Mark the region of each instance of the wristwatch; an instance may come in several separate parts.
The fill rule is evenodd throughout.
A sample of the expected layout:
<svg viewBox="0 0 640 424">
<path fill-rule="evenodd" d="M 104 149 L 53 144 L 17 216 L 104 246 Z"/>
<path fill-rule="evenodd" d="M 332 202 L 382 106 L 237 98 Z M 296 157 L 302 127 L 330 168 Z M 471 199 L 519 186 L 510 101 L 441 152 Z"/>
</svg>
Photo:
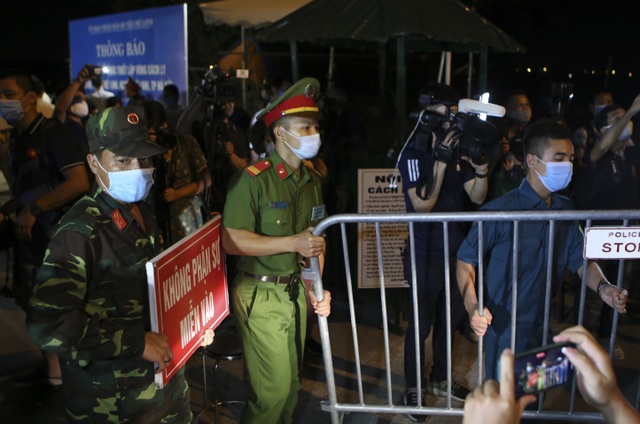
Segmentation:
<svg viewBox="0 0 640 424">
<path fill-rule="evenodd" d="M 41 207 L 37 202 L 38 201 L 35 201 L 28 204 L 29 211 L 34 217 L 38 217 L 39 215 L 43 213 L 43 211 Z"/>
<path fill-rule="evenodd" d="M 602 294 L 602 290 L 605 286 L 610 285 L 608 286 L 613 286 L 611 283 L 606 280 L 603 280 L 598 284 L 597 289 L 597 293 L 600 297 Z"/>
</svg>

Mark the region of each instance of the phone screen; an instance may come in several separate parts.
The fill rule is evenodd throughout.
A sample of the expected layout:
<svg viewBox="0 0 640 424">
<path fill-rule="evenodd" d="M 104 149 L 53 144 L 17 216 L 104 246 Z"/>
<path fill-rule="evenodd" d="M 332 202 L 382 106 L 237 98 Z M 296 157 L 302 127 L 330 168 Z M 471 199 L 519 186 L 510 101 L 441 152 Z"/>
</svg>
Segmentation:
<svg viewBox="0 0 640 424">
<path fill-rule="evenodd" d="M 526 394 L 536 394 L 553 387 L 565 384 L 572 380 L 575 372 L 573 366 L 568 359 L 562 352 L 562 347 L 575 347 L 574 343 L 562 343 L 550 345 L 516 354 L 514 357 L 514 374 L 516 389 L 516 397 L 520 397 Z"/>
</svg>

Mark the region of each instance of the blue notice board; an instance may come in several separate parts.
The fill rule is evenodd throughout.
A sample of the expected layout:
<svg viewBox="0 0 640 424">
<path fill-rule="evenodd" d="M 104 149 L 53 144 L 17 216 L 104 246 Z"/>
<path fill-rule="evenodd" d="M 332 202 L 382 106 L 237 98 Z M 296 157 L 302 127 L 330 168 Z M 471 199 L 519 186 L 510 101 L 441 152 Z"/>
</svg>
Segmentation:
<svg viewBox="0 0 640 424">
<path fill-rule="evenodd" d="M 120 96 L 125 104 L 124 87 L 129 77 L 133 78 L 142 88 L 142 94 L 148 98 L 159 99 L 165 84 L 176 84 L 180 90 L 182 99 L 187 99 L 185 94 L 188 90 L 187 70 L 188 66 L 186 4 L 177 5 L 102 16 L 70 21 L 69 26 L 71 66 L 71 80 L 75 77 L 85 64 L 94 64 L 103 68 L 104 88 Z M 94 89 L 88 82 L 85 87 L 88 93 Z"/>
</svg>

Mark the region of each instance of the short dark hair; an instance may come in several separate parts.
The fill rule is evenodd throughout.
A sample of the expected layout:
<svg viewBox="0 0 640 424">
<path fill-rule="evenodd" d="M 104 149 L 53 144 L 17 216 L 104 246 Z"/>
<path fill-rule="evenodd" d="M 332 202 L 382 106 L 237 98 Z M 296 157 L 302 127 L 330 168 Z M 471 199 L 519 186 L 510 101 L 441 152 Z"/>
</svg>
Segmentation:
<svg viewBox="0 0 640 424">
<path fill-rule="evenodd" d="M 168 122 L 166 113 L 163 106 L 160 102 L 153 100 L 146 100 L 143 104 L 147 121 L 149 128 L 159 127 L 161 125 Z"/>
<path fill-rule="evenodd" d="M 96 75 L 91 81 L 92 86 L 97 90 L 101 87 L 103 83 L 102 79 L 100 75 Z"/>
<path fill-rule="evenodd" d="M 291 122 L 295 115 L 286 115 L 274 121 L 271 125 L 268 130 L 271 138 L 274 142 L 274 144 L 277 139 L 277 138 L 274 131 L 276 126 L 280 126 L 284 127 L 287 132 L 290 128 Z"/>
<path fill-rule="evenodd" d="M 6 79 L 10 78 L 15 80 L 17 85 L 26 93 L 30 91 L 36 92 L 36 90 L 32 76 L 28 73 L 18 69 L 9 69 L 0 71 L 0 79 Z"/>
<path fill-rule="evenodd" d="M 552 119 L 542 119 L 531 124 L 527 127 L 523 137 L 524 155 L 532 154 L 539 158 L 542 157 L 551 140 L 564 139 L 571 139 L 571 131 L 568 126 Z"/>
<path fill-rule="evenodd" d="M 163 91 L 169 92 L 170 93 L 176 96 L 176 98 L 179 98 L 179 91 L 178 87 L 174 84 L 167 84 L 166 86 L 165 84 Z"/>
</svg>

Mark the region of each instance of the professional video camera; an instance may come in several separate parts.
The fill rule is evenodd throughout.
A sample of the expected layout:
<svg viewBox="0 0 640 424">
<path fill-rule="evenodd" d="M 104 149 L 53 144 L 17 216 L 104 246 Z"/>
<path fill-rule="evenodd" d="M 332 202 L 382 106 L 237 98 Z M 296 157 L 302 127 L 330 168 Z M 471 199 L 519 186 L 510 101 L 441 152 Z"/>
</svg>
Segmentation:
<svg viewBox="0 0 640 424">
<path fill-rule="evenodd" d="M 204 117 L 200 131 L 201 139 L 198 140 L 207 159 L 209 169 L 213 182 L 210 188 L 210 192 L 205 195 L 205 201 L 210 210 L 221 211 L 223 207 L 226 195 L 226 189 L 232 171 L 225 143 L 239 136 L 240 130 L 228 122 L 228 113 L 227 107 L 229 103 L 238 103 L 241 98 L 241 87 L 238 80 L 232 77 L 232 72 L 224 71 L 216 65 L 210 67 L 204 75 L 200 86 L 197 90 L 204 100 Z"/>
<path fill-rule="evenodd" d="M 230 72 L 222 71 L 220 67 L 216 65 L 210 67 L 204 74 L 200 87 L 198 87 L 198 92 L 204 96 L 208 111 L 211 117 L 215 119 L 224 117 L 226 110 L 226 101 L 233 96 L 231 92 L 233 87 L 229 83 L 231 76 Z"/>
<path fill-rule="evenodd" d="M 430 139 L 432 132 L 436 135 L 435 153 L 439 160 L 446 161 L 464 156 L 470 158 L 472 162 L 479 165 L 489 163 L 494 157 L 497 152 L 499 132 L 492 123 L 482 120 L 478 115 L 483 114 L 500 117 L 504 115 L 505 110 L 502 106 L 478 101 L 471 99 L 461 99 L 457 103 L 439 99 L 434 96 L 426 95 L 421 95 L 419 101 L 423 109 L 411 112 L 410 117 L 421 128 L 415 138 L 415 143 L 419 146 L 429 148 L 429 146 L 424 144 L 426 139 Z M 458 141 L 448 146 L 443 144 L 446 136 L 453 132 Z M 439 108 L 428 107 L 433 105 L 442 105 Z M 457 111 L 453 107 L 457 105 Z"/>
</svg>

